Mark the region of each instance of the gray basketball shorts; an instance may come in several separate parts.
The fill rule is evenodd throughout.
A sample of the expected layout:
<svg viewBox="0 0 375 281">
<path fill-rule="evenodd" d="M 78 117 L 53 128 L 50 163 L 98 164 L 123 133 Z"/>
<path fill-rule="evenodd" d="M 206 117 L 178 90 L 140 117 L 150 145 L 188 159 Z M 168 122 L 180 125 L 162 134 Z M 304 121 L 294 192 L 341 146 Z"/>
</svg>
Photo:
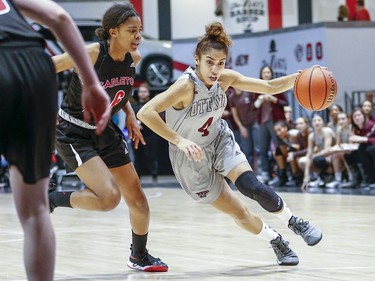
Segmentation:
<svg viewBox="0 0 375 281">
<path fill-rule="evenodd" d="M 205 156 L 199 163 L 193 160 L 188 160 L 183 151 L 177 148 L 177 146 L 169 144 L 169 154 L 174 173 L 181 186 L 186 193 L 197 202 L 207 204 L 213 204 L 220 195 L 223 189 L 224 181 L 224 177 L 234 168 L 240 164 L 247 161 L 246 157 L 241 151 L 239 146 L 236 142 L 233 133 L 224 120 L 221 120 L 221 127 L 218 135 L 212 143 L 203 148 Z"/>
</svg>

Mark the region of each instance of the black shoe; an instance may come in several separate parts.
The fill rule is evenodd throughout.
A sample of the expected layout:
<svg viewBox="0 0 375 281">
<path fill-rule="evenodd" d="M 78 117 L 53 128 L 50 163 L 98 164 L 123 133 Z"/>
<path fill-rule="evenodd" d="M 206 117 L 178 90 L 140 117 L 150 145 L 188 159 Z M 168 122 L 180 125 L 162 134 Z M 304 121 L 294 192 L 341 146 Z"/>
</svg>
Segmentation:
<svg viewBox="0 0 375 281">
<path fill-rule="evenodd" d="M 277 258 L 277 263 L 280 265 L 284 265 L 289 266 L 296 265 L 300 262 L 299 261 L 297 254 L 292 250 L 291 250 L 289 246 L 289 242 L 285 241 L 280 235 L 269 243 L 271 244 L 271 245 Z"/>
<path fill-rule="evenodd" d="M 288 178 L 276 177 L 275 178 L 268 182 L 268 186 L 269 185 L 273 187 L 281 187 L 285 186 L 288 180 L 286 179 Z"/>
<path fill-rule="evenodd" d="M 127 262 L 128 267 L 134 269 L 142 271 L 151 272 L 167 272 L 168 270 L 168 265 L 163 262 L 158 258 L 156 258 L 152 256 L 147 251 L 141 255 L 136 255 L 132 253 L 129 258 Z"/>
<path fill-rule="evenodd" d="M 303 177 L 301 176 L 292 176 L 292 179 L 285 184 L 286 187 L 300 187 L 302 185 L 303 181 Z"/>
<path fill-rule="evenodd" d="M 49 185 L 48 195 L 49 201 L 50 213 L 53 213 L 54 210 L 57 206 L 54 202 L 51 195 L 52 194 L 57 191 L 57 185 L 54 183 L 50 182 Z"/>
</svg>

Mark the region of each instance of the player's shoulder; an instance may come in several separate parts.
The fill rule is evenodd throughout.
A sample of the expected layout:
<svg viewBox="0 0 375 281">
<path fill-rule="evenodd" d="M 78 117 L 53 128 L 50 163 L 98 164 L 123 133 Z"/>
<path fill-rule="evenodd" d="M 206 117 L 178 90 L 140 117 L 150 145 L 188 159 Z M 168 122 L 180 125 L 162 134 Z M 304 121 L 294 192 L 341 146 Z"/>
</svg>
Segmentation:
<svg viewBox="0 0 375 281">
<path fill-rule="evenodd" d="M 330 127 L 326 126 L 322 128 L 324 134 L 328 134 L 332 135 L 332 134 L 334 135 L 335 133 L 333 129 Z"/>
<path fill-rule="evenodd" d="M 234 70 L 230 69 L 224 69 L 221 74 L 220 79 L 219 77 L 219 82 L 224 90 L 225 92 L 231 85 L 232 87 L 233 82 L 237 80 L 241 77 L 241 74 L 238 72 Z"/>
<path fill-rule="evenodd" d="M 189 76 L 184 76 L 178 79 L 173 83 L 171 87 L 182 92 L 185 92 L 194 91 L 195 86 L 193 81 L 190 78 L 189 80 Z"/>
<path fill-rule="evenodd" d="M 92 62 L 96 62 L 97 59 L 99 55 L 100 51 L 100 46 L 99 42 L 95 42 L 90 44 L 89 44 L 85 46 L 86 49 Z"/>
</svg>

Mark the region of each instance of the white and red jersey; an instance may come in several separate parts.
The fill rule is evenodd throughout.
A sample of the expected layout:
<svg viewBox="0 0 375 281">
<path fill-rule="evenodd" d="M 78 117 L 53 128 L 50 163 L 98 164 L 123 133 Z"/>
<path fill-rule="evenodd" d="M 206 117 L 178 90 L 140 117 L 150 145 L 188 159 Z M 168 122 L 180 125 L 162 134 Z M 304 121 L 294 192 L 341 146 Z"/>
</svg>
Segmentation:
<svg viewBox="0 0 375 281">
<path fill-rule="evenodd" d="M 188 67 L 179 79 L 188 79 L 194 83 L 194 97 L 190 105 L 183 109 L 179 110 L 172 108 L 168 108 L 166 111 L 166 123 L 181 136 L 194 142 L 202 147 L 209 145 L 218 135 L 220 127 L 220 120 L 227 103 L 227 98 L 225 93 L 218 82 L 212 85 L 210 89 L 207 88 L 204 83 L 200 80 L 195 72 L 193 67 Z"/>
</svg>

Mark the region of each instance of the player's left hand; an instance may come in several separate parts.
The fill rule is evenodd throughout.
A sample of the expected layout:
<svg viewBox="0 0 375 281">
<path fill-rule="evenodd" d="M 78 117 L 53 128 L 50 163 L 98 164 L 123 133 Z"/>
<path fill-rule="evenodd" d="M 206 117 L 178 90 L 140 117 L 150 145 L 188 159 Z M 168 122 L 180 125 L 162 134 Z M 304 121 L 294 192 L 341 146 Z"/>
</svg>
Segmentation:
<svg viewBox="0 0 375 281">
<path fill-rule="evenodd" d="M 126 120 L 126 126 L 128 130 L 128 134 L 130 139 L 134 142 L 134 148 L 137 149 L 140 141 L 143 145 L 146 145 L 146 143 L 140 130 L 140 127 L 138 122 L 134 114 L 129 114 L 131 115 L 127 115 Z"/>
</svg>

